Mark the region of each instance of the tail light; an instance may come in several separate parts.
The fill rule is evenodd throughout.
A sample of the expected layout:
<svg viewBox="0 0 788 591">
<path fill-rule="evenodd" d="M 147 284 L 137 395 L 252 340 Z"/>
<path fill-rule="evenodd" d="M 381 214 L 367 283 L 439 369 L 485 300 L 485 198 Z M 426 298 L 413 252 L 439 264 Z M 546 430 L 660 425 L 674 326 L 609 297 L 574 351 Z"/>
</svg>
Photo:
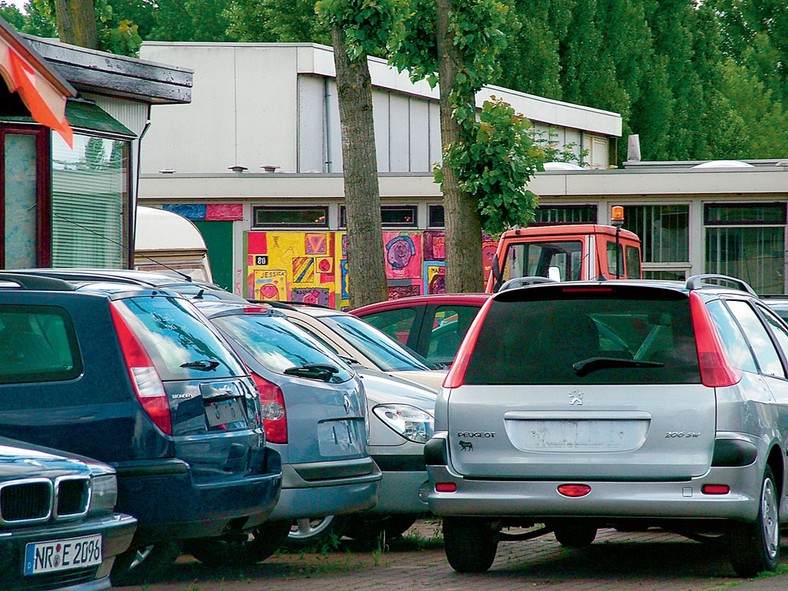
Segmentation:
<svg viewBox="0 0 788 591">
<path fill-rule="evenodd" d="M 690 307 L 695 337 L 701 380 L 706 387 L 725 387 L 737 384 L 741 378 L 741 373 L 736 369 L 730 366 L 721 342 L 714 325 L 710 314 L 700 297 L 693 291 L 690 295 Z"/>
<path fill-rule="evenodd" d="M 276 385 L 264 379 L 260 376 L 252 372 L 252 377 L 256 385 L 261 403 L 262 411 L 263 423 L 267 441 L 274 443 L 287 443 L 288 439 L 285 402 L 281 389 Z"/>
<path fill-rule="evenodd" d="M 172 435 L 172 426 L 169 402 L 161 379 L 157 372 L 149 355 L 123 318 L 121 313 L 113 304 L 110 308 L 111 315 L 119 340 L 122 352 L 129 372 L 136 396 L 144 411 L 161 431 L 168 435 Z"/>
<path fill-rule="evenodd" d="M 454 361 L 449 372 L 444 380 L 443 386 L 446 388 L 456 388 L 463 384 L 468 365 L 486 316 L 493 301 L 492 297 L 484 303 L 467 332 L 457 353 Z"/>
</svg>

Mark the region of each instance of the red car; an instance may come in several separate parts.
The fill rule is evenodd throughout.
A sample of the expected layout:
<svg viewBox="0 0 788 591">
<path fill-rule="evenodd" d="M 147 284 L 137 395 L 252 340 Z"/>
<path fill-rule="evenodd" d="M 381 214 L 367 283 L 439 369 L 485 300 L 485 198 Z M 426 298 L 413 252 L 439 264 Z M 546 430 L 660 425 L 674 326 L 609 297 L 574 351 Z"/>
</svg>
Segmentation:
<svg viewBox="0 0 788 591">
<path fill-rule="evenodd" d="M 452 294 L 436 294 L 407 297 L 368 305 L 349 311 L 423 356 L 430 362 L 446 366 L 451 365 L 460 343 L 476 314 L 491 294 L 479 293 L 456 293 Z"/>
</svg>

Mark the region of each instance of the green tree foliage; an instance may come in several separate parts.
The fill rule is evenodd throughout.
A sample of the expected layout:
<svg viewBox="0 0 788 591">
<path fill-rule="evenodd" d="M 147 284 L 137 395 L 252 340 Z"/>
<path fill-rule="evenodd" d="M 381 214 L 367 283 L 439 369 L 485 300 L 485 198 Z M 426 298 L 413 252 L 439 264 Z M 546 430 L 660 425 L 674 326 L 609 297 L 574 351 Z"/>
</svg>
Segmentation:
<svg viewBox="0 0 788 591">
<path fill-rule="evenodd" d="M 17 30 L 22 30 L 26 20 L 25 16 L 16 6 L 2 0 L 0 0 L 0 17 L 6 21 Z"/>
<path fill-rule="evenodd" d="M 505 87 L 517 89 L 530 94 L 561 100 L 563 96 L 560 75 L 562 69 L 560 47 L 568 32 L 570 18 L 577 0 L 567 0 L 563 2 L 554 2 L 550 0 L 514 0 L 514 13 L 517 17 L 521 26 L 519 34 L 511 36 L 509 49 L 500 55 L 501 72 L 500 77 L 493 82 Z"/>
<path fill-rule="evenodd" d="M 151 28 L 150 34 L 147 38 L 153 40 L 180 41 L 213 41 L 218 42 L 234 40 L 226 33 L 231 21 L 226 14 L 231 0 L 157 0 L 158 9 L 154 12 L 154 23 Z"/>
<path fill-rule="evenodd" d="M 725 56 L 752 73 L 763 82 L 765 87 L 771 90 L 774 101 L 786 102 L 786 76 L 788 72 L 788 11 L 784 0 L 707 0 L 708 7 L 714 10 L 721 27 L 722 45 Z"/>
<path fill-rule="evenodd" d="M 316 18 L 315 9 L 315 0 L 230 0 L 227 12 L 229 22 L 228 31 L 231 37 L 239 41 L 270 42 L 313 42 L 331 45 L 331 34 L 324 20 Z"/>
<path fill-rule="evenodd" d="M 452 167 L 458 176 L 460 190 L 468 193 L 478 200 L 478 213 L 484 221 L 483 230 L 495 236 L 514 226 L 524 226 L 533 221 L 538 197 L 524 187 L 543 162 L 544 154 L 532 139 L 530 122 L 517 112 L 508 103 L 493 97 L 493 101 L 485 101 L 478 117 L 478 122 L 472 128 L 475 135 L 466 142 L 450 146 L 444 157 L 443 166 Z M 436 176 L 438 181 L 442 182 L 443 167 L 439 167 Z"/>
</svg>

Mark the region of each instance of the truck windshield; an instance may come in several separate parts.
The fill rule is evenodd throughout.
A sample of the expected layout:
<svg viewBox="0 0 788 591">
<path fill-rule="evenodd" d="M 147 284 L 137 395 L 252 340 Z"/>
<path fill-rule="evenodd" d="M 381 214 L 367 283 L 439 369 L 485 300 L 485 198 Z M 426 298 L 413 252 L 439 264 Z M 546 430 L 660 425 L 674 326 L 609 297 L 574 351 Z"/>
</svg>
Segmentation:
<svg viewBox="0 0 788 591">
<path fill-rule="evenodd" d="M 510 245 L 507 250 L 503 274 L 504 281 L 514 278 L 530 276 L 554 277 L 551 273 L 551 268 L 557 269 L 561 281 L 581 279 L 582 245 L 581 240 L 568 240 L 566 241 L 550 241 L 522 243 Z"/>
</svg>

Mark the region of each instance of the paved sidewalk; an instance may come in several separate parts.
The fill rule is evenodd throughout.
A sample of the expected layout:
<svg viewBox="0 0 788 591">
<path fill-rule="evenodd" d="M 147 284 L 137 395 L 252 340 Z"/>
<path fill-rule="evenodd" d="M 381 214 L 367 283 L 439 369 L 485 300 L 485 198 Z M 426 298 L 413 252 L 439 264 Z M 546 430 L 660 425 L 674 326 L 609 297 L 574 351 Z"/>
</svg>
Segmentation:
<svg viewBox="0 0 788 591">
<path fill-rule="evenodd" d="M 135 588 L 144 591 L 328 591 L 509 591 L 527 589 L 558 591 L 781 591 L 788 591 L 788 574 L 748 580 L 738 578 L 728 563 L 725 552 L 678 536 L 655 531 L 632 533 L 602 530 L 592 546 L 582 549 L 565 549 L 550 535 L 523 542 L 501 542 L 493 567 L 486 574 L 456 574 L 448 565 L 441 545 L 435 541 L 438 525 L 421 521 L 409 534 L 407 543 L 393 543 L 387 552 L 353 551 L 347 547 L 336 552 L 279 554 L 260 564 L 242 568 L 210 569 L 189 557 L 183 556 L 158 583 Z M 783 544 L 783 570 L 788 571 L 788 544 Z"/>
</svg>

